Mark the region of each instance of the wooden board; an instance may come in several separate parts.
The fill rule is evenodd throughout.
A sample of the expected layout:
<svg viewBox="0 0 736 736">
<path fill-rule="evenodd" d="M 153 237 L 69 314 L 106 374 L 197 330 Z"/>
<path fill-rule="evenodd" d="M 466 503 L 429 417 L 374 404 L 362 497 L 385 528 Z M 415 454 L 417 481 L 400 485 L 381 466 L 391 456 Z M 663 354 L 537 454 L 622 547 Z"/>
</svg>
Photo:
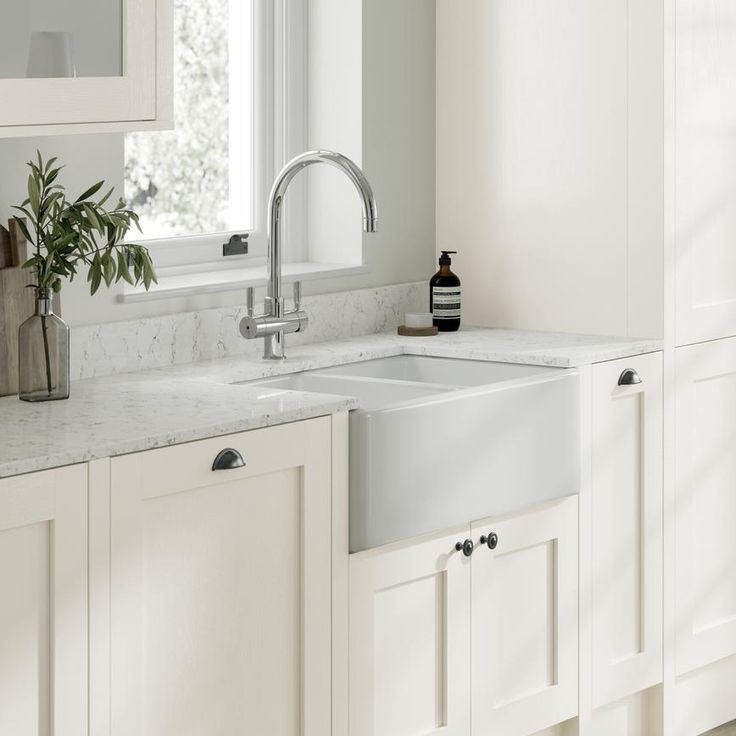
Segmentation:
<svg viewBox="0 0 736 736">
<path fill-rule="evenodd" d="M 28 259 L 28 245 L 15 220 L 11 220 L 7 229 L 0 225 L 0 396 L 12 395 L 18 392 L 18 328 L 34 311 L 34 290 L 26 287 L 34 282 L 32 270 L 22 268 L 22 264 Z M 59 312 L 58 295 L 55 299 L 55 311 Z"/>
</svg>

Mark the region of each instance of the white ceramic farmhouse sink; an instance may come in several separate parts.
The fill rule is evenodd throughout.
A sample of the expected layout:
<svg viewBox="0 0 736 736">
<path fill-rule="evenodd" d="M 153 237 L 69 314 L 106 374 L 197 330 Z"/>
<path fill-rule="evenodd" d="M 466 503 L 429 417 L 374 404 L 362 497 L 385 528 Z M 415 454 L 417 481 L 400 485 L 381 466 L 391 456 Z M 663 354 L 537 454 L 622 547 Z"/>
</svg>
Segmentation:
<svg viewBox="0 0 736 736">
<path fill-rule="evenodd" d="M 545 501 L 578 493 L 580 478 L 579 378 L 575 370 L 419 356 L 398 356 L 252 382 L 270 390 L 294 390 L 354 396 L 360 401 L 360 408 L 350 414 L 350 549 L 357 551 L 478 519 L 519 511 Z"/>
</svg>

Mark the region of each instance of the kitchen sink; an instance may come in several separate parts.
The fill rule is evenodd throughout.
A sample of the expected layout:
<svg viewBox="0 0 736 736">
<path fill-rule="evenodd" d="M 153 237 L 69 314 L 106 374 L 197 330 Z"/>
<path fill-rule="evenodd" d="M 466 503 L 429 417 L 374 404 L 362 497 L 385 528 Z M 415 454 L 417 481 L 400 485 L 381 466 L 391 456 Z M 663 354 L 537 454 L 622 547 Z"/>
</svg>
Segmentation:
<svg viewBox="0 0 736 736">
<path fill-rule="evenodd" d="M 578 492 L 580 481 L 579 377 L 576 370 L 445 358 L 403 355 L 249 382 L 269 391 L 297 390 L 357 397 L 361 407 L 350 414 L 350 549 L 357 551 L 488 517 L 507 514 Z"/>
</svg>

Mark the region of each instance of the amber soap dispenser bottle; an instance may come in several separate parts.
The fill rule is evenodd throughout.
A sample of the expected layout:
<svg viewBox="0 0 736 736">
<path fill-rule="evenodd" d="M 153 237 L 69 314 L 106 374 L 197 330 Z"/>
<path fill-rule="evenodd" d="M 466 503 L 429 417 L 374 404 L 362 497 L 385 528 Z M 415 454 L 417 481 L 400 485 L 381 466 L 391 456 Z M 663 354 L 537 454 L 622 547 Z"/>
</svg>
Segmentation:
<svg viewBox="0 0 736 736">
<path fill-rule="evenodd" d="M 458 276 L 450 270 L 451 260 L 450 256 L 456 254 L 456 251 L 443 251 L 439 261 L 440 270 L 430 279 L 430 310 L 433 315 L 433 324 L 442 332 L 458 331 L 461 321 L 461 282 Z"/>
</svg>

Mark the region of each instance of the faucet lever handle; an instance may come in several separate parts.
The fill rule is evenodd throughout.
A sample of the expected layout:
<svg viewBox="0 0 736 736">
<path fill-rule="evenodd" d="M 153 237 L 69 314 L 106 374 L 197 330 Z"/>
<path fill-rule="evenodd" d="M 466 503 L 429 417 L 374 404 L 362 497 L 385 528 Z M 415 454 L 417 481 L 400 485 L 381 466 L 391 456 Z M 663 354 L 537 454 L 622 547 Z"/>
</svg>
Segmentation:
<svg viewBox="0 0 736 736">
<path fill-rule="evenodd" d="M 250 317 L 254 316 L 255 306 L 255 291 L 253 287 L 248 287 L 246 290 L 246 303 L 247 313 Z"/>
<path fill-rule="evenodd" d="M 300 311 L 302 298 L 301 287 L 302 286 L 301 281 L 296 280 L 293 284 L 293 291 L 294 311 Z"/>
</svg>

